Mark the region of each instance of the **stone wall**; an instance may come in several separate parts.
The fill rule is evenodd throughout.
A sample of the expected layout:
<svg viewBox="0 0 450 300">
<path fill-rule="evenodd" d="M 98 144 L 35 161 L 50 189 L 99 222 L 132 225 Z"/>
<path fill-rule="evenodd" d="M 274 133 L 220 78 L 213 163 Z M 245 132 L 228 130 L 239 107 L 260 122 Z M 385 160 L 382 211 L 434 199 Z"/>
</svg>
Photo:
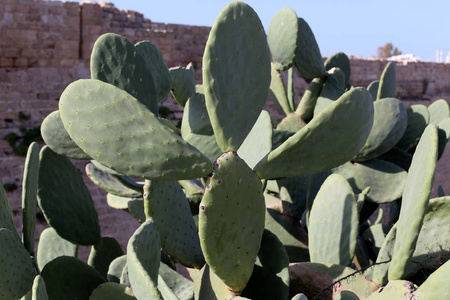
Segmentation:
<svg viewBox="0 0 450 300">
<path fill-rule="evenodd" d="M 184 66 L 191 62 L 196 70 L 197 81 L 201 82 L 201 58 L 210 28 L 206 27 L 155 23 L 147 19 L 141 13 L 125 10 L 119 10 L 107 3 L 100 4 L 33 0 L 2 0 L 0 8 L 0 180 L 4 183 L 16 183 L 20 188 L 7 194 L 16 215 L 16 221 L 19 226 L 21 213 L 20 194 L 24 158 L 15 156 L 3 136 L 10 132 L 20 133 L 20 126 L 29 127 L 39 126 L 44 117 L 57 108 L 60 94 L 69 83 L 78 79 L 89 77 L 89 60 L 91 49 L 97 37 L 106 32 L 113 32 L 123 35 L 132 41 L 150 40 L 157 46 L 168 66 Z M 397 75 L 399 96 L 414 99 L 434 99 L 442 94 L 450 94 L 450 65 L 424 62 L 417 63 L 397 63 Z M 115 236 L 124 244 L 138 224 L 126 212 L 114 210 L 106 205 L 104 192 L 96 188 L 86 179 L 91 191 L 99 213 L 103 234 Z M 352 72 L 351 82 L 356 86 L 367 86 L 370 82 L 379 78 L 387 61 L 351 58 Z M 168 118 L 176 119 L 181 117 L 182 109 L 169 98 L 161 103 L 172 111 Z M 297 74 L 295 80 L 298 95 L 303 93 L 307 85 Z M 443 182 L 446 169 L 441 171 L 442 176 L 438 175 L 438 181 L 450 190 L 450 184 Z M 18 116 L 19 111 L 31 116 L 29 121 L 20 120 Z M 275 116 L 281 116 L 269 105 Z M 77 166 L 82 169 L 85 164 L 77 162 Z M 46 226 L 41 222 L 38 230 Z"/>
</svg>

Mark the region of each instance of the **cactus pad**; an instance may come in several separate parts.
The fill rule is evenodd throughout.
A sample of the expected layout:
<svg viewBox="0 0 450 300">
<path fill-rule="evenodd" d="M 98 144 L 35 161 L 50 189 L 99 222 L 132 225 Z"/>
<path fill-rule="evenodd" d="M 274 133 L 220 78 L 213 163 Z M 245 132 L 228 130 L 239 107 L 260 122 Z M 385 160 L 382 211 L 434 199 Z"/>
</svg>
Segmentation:
<svg viewBox="0 0 450 300">
<path fill-rule="evenodd" d="M 266 100 L 271 78 L 270 71 L 270 54 L 264 30 L 260 20 L 254 10 L 243 2 L 237 1 L 231 3 L 221 12 L 212 28 L 207 42 L 203 59 L 203 84 L 208 112 L 217 142 L 223 152 L 236 151 L 252 128 L 260 113 Z"/>
<path fill-rule="evenodd" d="M 260 178 L 276 178 L 312 174 L 331 169 L 340 165 L 351 159 L 364 144 L 372 127 L 373 117 L 373 102 L 368 92 L 362 88 L 355 88 L 342 96 L 304 127 L 288 139 L 276 149 L 271 151 L 264 159 L 259 162 L 255 169 Z"/>
<path fill-rule="evenodd" d="M 195 95 L 196 91 L 195 90 L 195 79 L 192 64 L 190 68 L 189 65 L 187 68 L 181 67 L 170 68 L 170 73 L 173 79 L 171 89 L 173 98 L 175 99 L 180 106 L 184 107 L 188 99 Z"/>
<path fill-rule="evenodd" d="M 407 126 L 407 115 L 406 110 L 402 102 L 394 98 L 384 98 L 374 102 L 374 120 L 372 129 L 368 138 L 364 146 L 353 159 L 356 161 L 363 161 L 377 157 L 387 152 L 397 144 L 404 134 Z"/>
<path fill-rule="evenodd" d="M 381 76 L 376 99 L 379 100 L 384 98 L 388 98 L 395 97 L 396 91 L 396 79 L 395 62 L 389 62 L 385 67 Z"/>
<path fill-rule="evenodd" d="M 332 174 L 324 182 L 314 200 L 308 223 L 309 249 L 311 257 L 311 262 L 331 263 L 341 265 L 349 265 L 352 261 L 355 251 L 358 232 L 358 215 L 355 197 L 351 186 L 343 176 L 336 174 Z M 340 223 L 340 227 L 335 225 Z"/>
<path fill-rule="evenodd" d="M 407 176 L 407 172 L 398 166 L 390 162 L 377 159 L 374 159 L 359 163 L 354 163 L 348 162 L 333 170 L 333 173 L 341 174 L 346 178 L 352 187 L 355 194 L 360 193 L 366 188 L 370 186 L 370 189 L 366 196 L 370 201 L 378 203 L 384 203 L 393 201 L 401 197 L 405 186 Z"/>
<path fill-rule="evenodd" d="M 426 106 L 417 104 L 411 106 L 406 109 L 407 113 L 407 127 L 403 136 L 396 145 L 395 147 L 399 148 L 405 151 L 407 151 L 413 147 L 416 146 L 422 134 L 426 127 L 429 123 L 430 116 L 428 110 Z"/>
<path fill-rule="evenodd" d="M 206 176 L 212 169 L 210 161 L 197 150 L 189 145 L 170 129 L 164 125 L 142 104 L 127 93 L 109 84 L 94 80 L 80 80 L 69 85 L 63 93 L 59 102 L 61 118 L 68 133 L 77 144 L 100 163 L 125 175 L 151 179 L 157 178 L 167 180 L 190 179 Z"/>
<path fill-rule="evenodd" d="M 281 73 L 276 70 L 272 63 L 271 72 L 271 80 L 269 94 L 271 98 L 274 103 L 278 108 L 280 112 L 282 112 L 286 115 L 293 111 L 290 106 L 287 96 L 285 87 Z"/>
<path fill-rule="evenodd" d="M 37 252 L 37 258 L 36 256 L 38 266 L 42 270 L 47 263 L 58 257 L 63 256 L 71 256 L 76 257 L 77 255 L 78 246 L 60 237 L 54 229 L 50 227 L 43 230 L 40 236 Z"/>
<path fill-rule="evenodd" d="M 123 255 L 124 253 L 120 245 L 117 240 L 111 237 L 102 237 L 101 242 L 97 245 L 92 246 L 91 249 L 88 260 L 88 265 L 92 266 L 103 278 L 107 278 L 108 269 L 110 264 L 114 259 Z"/>
<path fill-rule="evenodd" d="M 182 275 L 177 272 L 165 264 L 161 262 L 159 270 L 159 274 L 164 281 L 173 293 L 175 295 L 181 300 L 189 300 L 193 299 L 194 291 L 194 286 L 193 282 L 187 279 Z"/>
<path fill-rule="evenodd" d="M 37 205 L 38 175 L 39 177 L 39 145 L 34 141 L 29 147 L 25 162 L 23 179 L 22 192 L 23 227 L 23 242 L 25 247 L 29 252 L 31 256 L 34 256 L 35 238 L 36 211 Z"/>
<path fill-rule="evenodd" d="M 304 19 L 300 18 L 298 20 L 298 44 L 296 56 L 295 60 L 295 64 L 300 74 L 305 78 L 309 80 L 319 77 L 324 77 L 326 73 L 319 47 L 317 43 L 314 35 L 312 31 L 307 22 Z"/>
<path fill-rule="evenodd" d="M 130 282 L 134 293 L 138 299 L 163 299 L 157 287 L 158 283 L 158 273 L 160 262 L 161 253 L 160 250 L 160 237 L 156 225 L 150 220 L 146 220 L 135 232 L 128 242 L 127 251 L 127 269 Z"/>
<path fill-rule="evenodd" d="M 294 10 L 290 8 L 283 8 L 274 15 L 269 25 L 267 36 L 269 46 L 272 57 L 274 68 L 279 71 L 284 71 L 292 67 L 294 63 L 298 45 L 298 17 Z"/>
<path fill-rule="evenodd" d="M 0 180 L 0 228 L 4 228 L 8 229 L 12 232 L 18 233 L 17 232 L 10 204 L 6 196 L 6 193 L 4 188 Z"/>
<path fill-rule="evenodd" d="M 63 238 L 80 245 L 92 245 L 97 243 L 100 239 L 100 228 L 97 213 L 95 209 L 94 204 L 88 189 L 84 183 L 80 173 L 68 159 L 55 153 L 49 147 L 44 147 L 40 153 L 39 179 L 38 202 L 41 209 L 47 221 L 58 233 Z"/>
<path fill-rule="evenodd" d="M 283 245 L 276 235 L 266 229 L 264 231 L 260 249 L 258 253 L 258 260 L 256 264 L 251 278 L 243 292 L 242 295 L 250 299 L 265 299 L 269 300 L 278 299 L 287 299 L 289 294 L 289 284 L 290 280 L 289 267 L 289 260 L 285 249 Z"/>
<path fill-rule="evenodd" d="M 271 118 L 268 112 L 263 110 L 260 115 L 254 126 L 240 147 L 237 153 L 247 164 L 252 169 L 265 155 L 271 151 L 272 147 L 272 127 Z"/>
<path fill-rule="evenodd" d="M 45 283 L 43 278 L 39 275 L 37 275 L 34 280 L 32 288 L 32 296 L 31 300 L 48 300 L 48 294 L 47 292 Z"/>
<path fill-rule="evenodd" d="M 90 64 L 91 78 L 100 80 L 113 85 L 136 98 L 155 114 L 157 114 L 157 93 L 152 74 L 147 62 L 135 46 L 124 37 L 112 33 L 108 33 L 100 36 L 96 41 L 93 47 L 91 55 Z"/>
<path fill-rule="evenodd" d="M 145 213 L 148 219 L 152 219 L 157 227 L 161 238 L 161 246 L 164 251 L 181 263 L 187 266 L 194 267 L 199 269 L 204 265 L 205 261 L 200 247 L 200 243 L 197 231 L 190 209 L 187 199 L 179 183 L 166 181 L 146 181 L 144 188 L 144 201 Z"/>
<path fill-rule="evenodd" d="M 447 262 L 430 275 L 427 279 L 413 294 L 419 298 L 417 299 L 448 299 L 450 296 L 450 275 L 449 277 L 450 269 L 450 261 Z"/>
<path fill-rule="evenodd" d="M 142 191 L 141 193 L 127 187 L 119 180 L 118 175 L 114 175 L 97 168 L 94 164 L 88 163 L 85 168 L 86 174 L 93 182 L 104 190 L 109 193 L 117 196 L 133 198 L 142 196 Z"/>
<path fill-rule="evenodd" d="M 15 300 L 20 298 L 26 294 L 31 289 L 36 272 L 29 254 L 20 241 L 15 231 L 13 232 L 5 228 L 0 228 L 0 299 L 9 300 Z"/>
<path fill-rule="evenodd" d="M 143 41 L 136 44 L 135 47 L 140 54 L 144 59 L 151 72 L 154 83 L 156 90 L 156 100 L 159 101 L 163 100 L 166 97 L 170 90 L 172 85 L 172 77 L 159 52 L 155 45 L 148 41 Z"/>
<path fill-rule="evenodd" d="M 65 299 L 69 300 L 88 299 L 93 290 L 103 283 L 105 283 L 105 279 L 100 274 L 87 264 L 76 258 L 72 257 L 63 256 L 55 259 L 48 263 L 44 268 L 41 273 L 46 285 L 49 300 L 56 300 Z"/>
<path fill-rule="evenodd" d="M 113 300 L 135 300 L 137 299 L 130 288 L 124 285 L 112 283 L 111 282 L 107 282 L 98 286 L 92 293 L 89 298 L 89 300 L 106 300 L 104 299 Z"/>
<path fill-rule="evenodd" d="M 233 152 L 226 152 L 215 163 L 213 175 L 209 182 L 200 206 L 199 223 L 199 233 L 201 245 L 206 261 L 211 268 L 232 291 L 239 292 L 244 288 L 252 273 L 261 241 L 264 228 L 264 220 L 265 208 L 261 182 L 254 172 Z"/>
<path fill-rule="evenodd" d="M 344 73 L 345 77 L 345 82 L 343 86 L 345 88 L 349 87 L 349 82 L 351 74 L 351 70 L 350 61 L 348 57 L 345 53 L 341 52 L 339 52 L 332 55 L 326 60 L 324 64 L 327 71 L 331 70 L 332 68 L 337 67 Z"/>
<path fill-rule="evenodd" d="M 428 125 L 423 134 L 414 154 L 412 163 L 410 167 L 404 192 L 402 198 L 402 203 L 397 230 L 397 237 L 394 248 L 391 264 L 389 268 L 389 280 L 403 279 L 406 271 L 406 267 L 412 256 L 423 221 L 428 204 L 433 183 L 437 160 L 437 153 L 438 137 L 436 125 Z"/>
<path fill-rule="evenodd" d="M 429 123 L 437 125 L 442 121 L 450 117 L 450 109 L 449 105 L 446 100 L 442 99 L 439 99 L 434 102 L 428 106 L 430 117 Z"/>
<path fill-rule="evenodd" d="M 58 110 L 51 113 L 42 121 L 41 128 L 41 134 L 43 139 L 48 146 L 55 152 L 61 155 L 71 158 L 83 160 L 88 160 L 92 158 L 88 155 L 82 150 L 78 146 L 70 137 L 65 128 L 60 117 L 60 112 Z"/>
</svg>

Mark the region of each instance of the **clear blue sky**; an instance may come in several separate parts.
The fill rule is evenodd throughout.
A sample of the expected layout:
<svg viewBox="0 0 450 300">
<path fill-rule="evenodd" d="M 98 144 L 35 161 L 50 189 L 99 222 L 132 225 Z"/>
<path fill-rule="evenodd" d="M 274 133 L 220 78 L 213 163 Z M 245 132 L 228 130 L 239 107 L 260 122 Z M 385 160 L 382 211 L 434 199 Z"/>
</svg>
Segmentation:
<svg viewBox="0 0 450 300">
<path fill-rule="evenodd" d="M 348 54 L 366 57 L 377 54 L 378 47 L 390 42 L 405 54 L 409 53 L 418 56 L 423 60 L 436 60 L 436 49 L 443 49 L 444 59 L 450 50 L 450 0 L 430 0 L 426 1 L 412 0 L 349 0 L 345 1 L 325 0 L 320 1 L 288 0 L 249 0 L 245 2 L 253 7 L 267 30 L 271 19 L 276 12 L 282 8 L 289 7 L 295 10 L 298 16 L 304 18 L 309 24 L 315 35 L 322 53 L 325 57 L 340 51 Z M 221 0 L 112 0 L 115 6 L 121 9 L 128 9 L 138 11 L 154 22 L 162 22 L 182 24 L 212 26 L 214 20 L 223 8 L 231 1 Z"/>
</svg>

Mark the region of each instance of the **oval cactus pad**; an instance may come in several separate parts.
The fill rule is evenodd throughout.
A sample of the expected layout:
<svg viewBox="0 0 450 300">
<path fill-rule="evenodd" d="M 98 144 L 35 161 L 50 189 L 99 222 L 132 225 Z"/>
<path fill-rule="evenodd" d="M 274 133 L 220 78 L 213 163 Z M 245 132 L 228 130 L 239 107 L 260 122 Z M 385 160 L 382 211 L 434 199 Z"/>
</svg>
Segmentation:
<svg viewBox="0 0 450 300">
<path fill-rule="evenodd" d="M 239 292 L 244 288 L 252 273 L 255 261 L 259 250 L 264 229 L 265 207 L 261 181 L 256 175 L 235 152 L 226 152 L 216 162 L 214 171 L 206 190 L 200 206 L 199 221 L 199 231 L 201 246 L 208 264 L 211 268 L 232 291 Z"/>
<path fill-rule="evenodd" d="M 71 137 L 83 150 L 100 163 L 125 175 L 149 179 L 171 180 L 192 179 L 202 177 L 210 173 L 212 169 L 212 165 L 208 158 L 188 144 L 173 131 L 161 123 L 154 114 L 136 99 L 127 93 L 109 84 L 96 80 L 80 80 L 69 85 L 63 93 L 59 104 L 61 117 L 65 127 Z"/>
<path fill-rule="evenodd" d="M 220 14 L 211 30 L 206 46 L 203 58 L 203 84 L 208 112 L 217 142 L 223 152 L 236 151 L 252 128 L 258 117 L 267 98 L 271 77 L 270 54 L 264 30 L 260 20 L 254 10 L 243 2 L 237 1 L 229 4 Z"/>
</svg>

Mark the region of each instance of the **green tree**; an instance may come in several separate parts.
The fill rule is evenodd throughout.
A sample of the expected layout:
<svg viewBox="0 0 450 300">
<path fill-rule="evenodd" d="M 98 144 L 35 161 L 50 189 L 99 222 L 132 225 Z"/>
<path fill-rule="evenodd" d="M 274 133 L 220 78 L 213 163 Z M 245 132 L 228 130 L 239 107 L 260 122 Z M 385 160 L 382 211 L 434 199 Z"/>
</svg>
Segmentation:
<svg viewBox="0 0 450 300">
<path fill-rule="evenodd" d="M 402 53 L 398 48 L 394 47 L 392 43 L 386 43 L 386 44 L 382 46 L 377 48 L 378 57 L 383 58 L 389 58 L 389 57 L 402 54 Z"/>
</svg>

